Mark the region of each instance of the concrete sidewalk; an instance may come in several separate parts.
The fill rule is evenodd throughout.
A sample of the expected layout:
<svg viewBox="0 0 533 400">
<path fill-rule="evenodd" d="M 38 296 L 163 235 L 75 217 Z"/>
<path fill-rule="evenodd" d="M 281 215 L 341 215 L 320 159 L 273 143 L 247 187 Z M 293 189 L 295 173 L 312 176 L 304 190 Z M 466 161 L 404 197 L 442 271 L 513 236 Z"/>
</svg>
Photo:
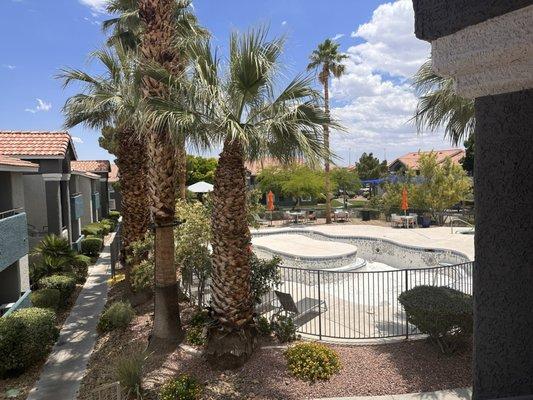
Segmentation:
<svg viewBox="0 0 533 400">
<path fill-rule="evenodd" d="M 89 267 L 89 275 L 73 307 L 60 332 L 60 337 L 53 348 L 37 382 L 30 392 L 27 400 L 72 400 L 76 399 L 80 384 L 86 370 L 87 364 L 97 338 L 96 328 L 101 313 L 106 303 L 108 290 L 107 280 L 110 273 L 110 243 L 114 234 L 106 238 L 106 245 L 102 251 L 95 265 Z"/>
<path fill-rule="evenodd" d="M 442 390 L 433 392 L 417 393 L 393 395 L 375 396 L 369 396 L 341 397 L 328 398 L 314 399 L 317 400 L 470 400 L 472 397 L 472 388 L 459 388 L 461 389 Z"/>
</svg>

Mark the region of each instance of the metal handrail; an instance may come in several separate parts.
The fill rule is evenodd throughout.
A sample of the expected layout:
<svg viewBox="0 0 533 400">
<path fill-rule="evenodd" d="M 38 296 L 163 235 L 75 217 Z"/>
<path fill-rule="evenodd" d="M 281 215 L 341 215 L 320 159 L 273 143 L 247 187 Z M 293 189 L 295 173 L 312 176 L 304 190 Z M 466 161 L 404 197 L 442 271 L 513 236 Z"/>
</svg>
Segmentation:
<svg viewBox="0 0 533 400">
<path fill-rule="evenodd" d="M 21 213 L 25 211 L 24 210 L 23 208 L 16 208 L 14 209 L 9 210 L 1 212 L 0 213 L 0 219 L 2 219 L 10 217 Z"/>
<path fill-rule="evenodd" d="M 460 218 L 456 217 L 452 217 L 450 223 L 451 231 L 452 235 L 454 233 L 453 228 L 453 223 L 454 221 L 458 221 L 462 222 L 471 228 L 472 232 L 473 230 L 474 232 L 475 226 L 468 222 Z"/>
</svg>

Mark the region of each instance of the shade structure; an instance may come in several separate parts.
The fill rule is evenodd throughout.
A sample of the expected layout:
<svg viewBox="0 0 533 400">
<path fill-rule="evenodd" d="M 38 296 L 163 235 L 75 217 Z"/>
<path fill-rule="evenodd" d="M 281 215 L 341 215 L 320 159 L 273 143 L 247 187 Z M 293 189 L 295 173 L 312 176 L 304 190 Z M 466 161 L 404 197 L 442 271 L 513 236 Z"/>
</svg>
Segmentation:
<svg viewBox="0 0 533 400">
<path fill-rule="evenodd" d="M 269 191 L 268 195 L 267 193 L 267 210 L 269 211 L 273 211 L 274 209 L 274 195 L 272 191 Z"/>
<path fill-rule="evenodd" d="M 401 208 L 405 213 L 409 207 L 408 204 L 408 196 L 407 189 L 404 187 L 402 191 Z"/>
<path fill-rule="evenodd" d="M 205 193 L 212 192 L 213 190 L 213 185 L 203 181 L 201 181 L 189 186 L 188 185 L 188 190 L 194 193 Z"/>
</svg>

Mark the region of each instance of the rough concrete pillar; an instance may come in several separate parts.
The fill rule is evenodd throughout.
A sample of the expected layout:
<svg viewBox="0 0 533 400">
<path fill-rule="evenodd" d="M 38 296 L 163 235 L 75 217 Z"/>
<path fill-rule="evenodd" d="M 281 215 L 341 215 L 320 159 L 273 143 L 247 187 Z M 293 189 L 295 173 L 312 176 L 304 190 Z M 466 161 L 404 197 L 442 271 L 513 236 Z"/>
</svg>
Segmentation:
<svg viewBox="0 0 533 400">
<path fill-rule="evenodd" d="M 474 279 L 475 334 L 474 339 L 474 398 L 479 399 L 494 399 L 499 397 L 533 394 L 533 89 L 524 91 L 476 98 L 475 181 L 476 234 L 475 240 L 476 260 Z"/>
<path fill-rule="evenodd" d="M 62 232 L 62 214 L 61 197 L 60 182 L 61 174 L 43 174 L 43 178 L 45 182 L 46 206 L 46 210 L 42 210 L 47 214 L 48 233 L 60 236 Z"/>
<path fill-rule="evenodd" d="M 70 174 L 63 174 L 62 179 L 60 184 L 61 188 L 61 198 L 62 216 L 63 216 L 62 220 L 63 226 L 67 228 L 67 232 L 69 243 L 72 243 L 73 237 L 72 232 L 72 228 L 70 200 L 70 193 L 69 184 Z"/>
</svg>

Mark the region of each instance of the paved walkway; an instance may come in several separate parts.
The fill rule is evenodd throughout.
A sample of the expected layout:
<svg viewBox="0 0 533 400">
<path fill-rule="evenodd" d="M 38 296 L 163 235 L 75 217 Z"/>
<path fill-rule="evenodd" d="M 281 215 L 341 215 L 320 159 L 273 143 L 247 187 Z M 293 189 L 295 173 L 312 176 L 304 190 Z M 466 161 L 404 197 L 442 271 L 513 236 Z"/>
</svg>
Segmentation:
<svg viewBox="0 0 533 400">
<path fill-rule="evenodd" d="M 472 397 L 472 392 L 471 388 L 464 388 L 460 389 L 444 390 L 439 391 L 422 393 L 403 394 L 397 395 L 373 396 L 343 397 L 315 399 L 316 400 L 470 400 Z"/>
<path fill-rule="evenodd" d="M 96 328 L 101 313 L 106 303 L 108 288 L 107 281 L 110 271 L 110 251 L 109 244 L 114 234 L 107 237 L 106 244 L 95 265 L 90 267 L 88 278 L 60 332 L 60 336 L 43 368 L 39 379 L 31 390 L 27 400 L 72 400 L 76 399 L 79 387 L 86 370 L 87 364 L 97 338 Z"/>
</svg>

